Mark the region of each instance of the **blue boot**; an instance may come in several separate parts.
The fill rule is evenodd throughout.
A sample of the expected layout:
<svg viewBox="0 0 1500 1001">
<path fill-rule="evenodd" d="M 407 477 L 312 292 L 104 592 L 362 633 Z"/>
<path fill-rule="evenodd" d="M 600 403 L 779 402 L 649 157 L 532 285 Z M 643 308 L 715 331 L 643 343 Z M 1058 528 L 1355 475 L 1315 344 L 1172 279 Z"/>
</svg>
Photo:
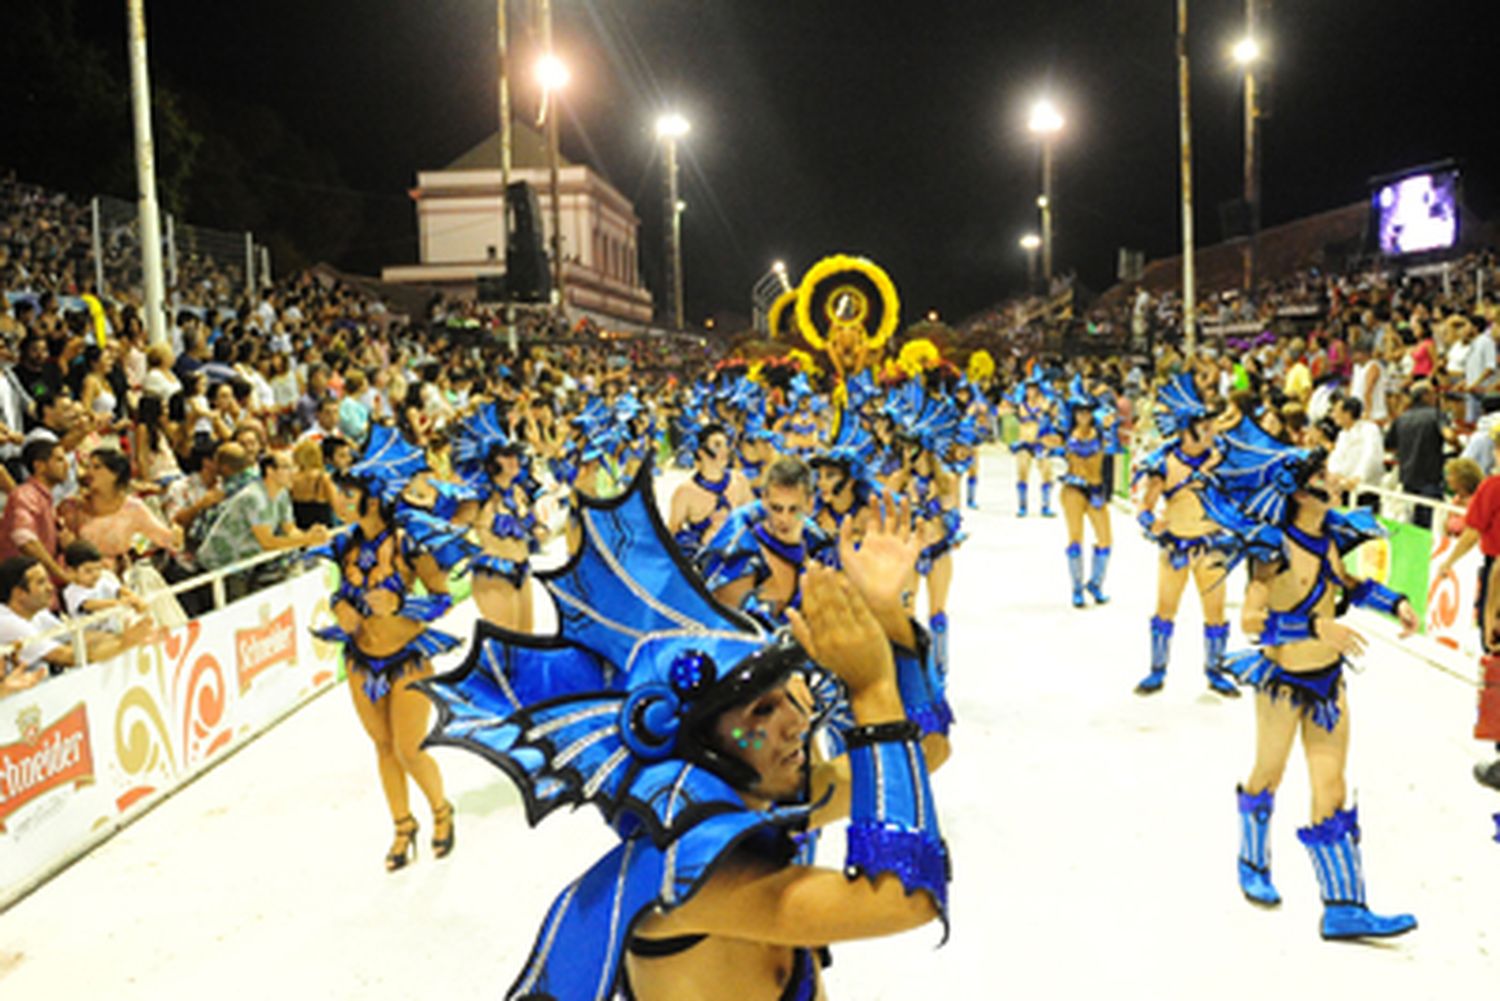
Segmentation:
<svg viewBox="0 0 1500 1001">
<path fill-rule="evenodd" d="M 940 611 L 932 615 L 929 620 L 929 631 L 931 636 L 933 657 L 940 677 L 947 677 L 949 664 L 948 621 L 945 612 Z"/>
<path fill-rule="evenodd" d="M 1026 517 L 1028 513 L 1028 485 L 1025 481 L 1017 482 L 1018 502 L 1017 517 Z"/>
<path fill-rule="evenodd" d="M 1340 810 L 1315 826 L 1297 829 L 1298 838 L 1307 848 L 1315 869 L 1324 906 L 1321 928 L 1322 937 L 1329 940 L 1395 936 L 1411 930 L 1417 926 L 1416 918 L 1408 914 L 1385 916 L 1374 914 L 1367 909 L 1363 877 L 1357 809 Z"/>
<path fill-rule="evenodd" d="M 1109 547 L 1094 546 L 1093 551 L 1092 571 L 1086 588 L 1096 603 L 1101 605 L 1106 603 L 1110 600 L 1102 591 L 1102 586 L 1105 576 L 1111 551 Z"/>
<path fill-rule="evenodd" d="M 1268 789 L 1254 796 L 1247 794 L 1242 787 L 1237 789 L 1241 829 L 1241 844 L 1238 862 L 1238 879 L 1243 893 L 1251 902 L 1266 906 L 1280 905 L 1281 899 L 1271 880 L 1269 864 L 1270 858 L 1268 839 L 1270 821 L 1274 806 L 1274 794 Z"/>
<path fill-rule="evenodd" d="M 1238 698 L 1241 694 L 1234 680 L 1223 669 L 1224 660 L 1229 628 L 1227 622 L 1214 625 L 1204 625 L 1205 651 L 1205 670 L 1210 688 L 1217 693 L 1228 698 Z"/>
<path fill-rule="evenodd" d="M 1082 548 L 1080 543 L 1074 542 L 1068 545 L 1066 552 L 1069 570 L 1072 581 L 1072 605 L 1076 608 L 1082 608 L 1085 604 L 1083 593 L 1084 583 Z"/>
<path fill-rule="evenodd" d="M 1153 616 L 1150 622 L 1151 642 L 1151 671 L 1135 688 L 1136 694 L 1143 695 L 1154 694 L 1162 689 L 1168 662 L 1170 643 L 1174 627 L 1173 620 Z"/>
<path fill-rule="evenodd" d="M 1055 513 L 1051 508 L 1051 497 L 1053 486 L 1051 482 L 1044 482 L 1041 485 L 1041 494 L 1042 502 L 1041 513 L 1043 517 L 1054 517 Z"/>
<path fill-rule="evenodd" d="M 977 475 L 971 474 L 966 479 L 966 502 L 969 509 L 977 509 Z"/>
</svg>

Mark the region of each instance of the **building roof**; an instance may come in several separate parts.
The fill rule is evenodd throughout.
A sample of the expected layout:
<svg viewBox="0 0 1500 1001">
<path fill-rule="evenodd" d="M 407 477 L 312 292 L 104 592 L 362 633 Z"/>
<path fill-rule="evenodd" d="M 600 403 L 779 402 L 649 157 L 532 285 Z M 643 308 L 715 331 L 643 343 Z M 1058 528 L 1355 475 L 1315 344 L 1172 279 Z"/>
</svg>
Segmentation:
<svg viewBox="0 0 1500 1001">
<path fill-rule="evenodd" d="M 540 130 L 520 121 L 512 121 L 512 167 L 516 169 L 544 169 L 548 167 L 547 145 L 544 134 Z M 465 170 L 500 169 L 500 137 L 498 129 L 490 135 L 443 168 L 443 170 Z M 567 167 L 576 165 L 559 151 L 559 167 Z"/>
</svg>

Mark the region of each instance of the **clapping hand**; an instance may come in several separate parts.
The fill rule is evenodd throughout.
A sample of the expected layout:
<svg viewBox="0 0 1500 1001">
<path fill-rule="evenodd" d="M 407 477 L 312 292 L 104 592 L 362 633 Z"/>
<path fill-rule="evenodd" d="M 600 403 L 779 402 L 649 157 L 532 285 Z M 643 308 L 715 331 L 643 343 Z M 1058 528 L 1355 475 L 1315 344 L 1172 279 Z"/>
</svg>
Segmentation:
<svg viewBox="0 0 1500 1001">
<path fill-rule="evenodd" d="M 802 610 L 791 609 L 787 612 L 794 637 L 812 660 L 835 673 L 849 685 L 851 696 L 894 684 L 894 662 L 889 643 L 883 630 L 864 599 L 846 576 L 824 566 L 813 566 L 802 578 Z"/>
<path fill-rule="evenodd" d="M 878 516 L 871 521 L 857 547 L 852 532 L 853 518 L 848 518 L 840 525 L 839 540 L 840 562 L 850 581 L 877 617 L 883 619 L 892 614 L 904 619 L 909 612 L 907 596 L 912 592 L 911 584 L 916 562 L 921 550 L 921 541 L 912 522 L 910 499 L 903 497 L 896 503 L 883 497 L 877 501 Z"/>
</svg>

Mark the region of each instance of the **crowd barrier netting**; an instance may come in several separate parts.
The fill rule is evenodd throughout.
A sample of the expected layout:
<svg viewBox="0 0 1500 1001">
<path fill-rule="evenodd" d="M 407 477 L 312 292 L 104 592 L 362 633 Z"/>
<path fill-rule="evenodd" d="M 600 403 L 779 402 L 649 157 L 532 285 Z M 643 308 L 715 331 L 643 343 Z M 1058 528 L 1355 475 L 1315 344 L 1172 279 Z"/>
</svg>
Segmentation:
<svg viewBox="0 0 1500 1001">
<path fill-rule="evenodd" d="M 0 911 L 210 766 L 340 679 L 343 670 L 341 648 L 313 639 L 309 629 L 333 621 L 329 603 L 336 568 L 327 563 L 190 622 L 158 642 L 133 649 L 113 659 L 77 669 L 0 700 Z"/>
</svg>

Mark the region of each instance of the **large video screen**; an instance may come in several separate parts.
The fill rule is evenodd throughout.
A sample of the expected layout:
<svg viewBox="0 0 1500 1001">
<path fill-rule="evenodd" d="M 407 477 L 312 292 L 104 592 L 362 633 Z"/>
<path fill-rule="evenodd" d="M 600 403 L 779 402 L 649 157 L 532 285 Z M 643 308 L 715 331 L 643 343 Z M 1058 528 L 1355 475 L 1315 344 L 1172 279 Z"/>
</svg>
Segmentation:
<svg viewBox="0 0 1500 1001">
<path fill-rule="evenodd" d="M 1450 248 L 1457 242 L 1459 217 L 1458 200 L 1459 173 L 1455 168 L 1436 171 L 1416 173 L 1392 180 L 1377 187 L 1373 195 L 1373 206 L 1377 227 L 1380 253 L 1387 256 L 1400 256 Z"/>
</svg>

